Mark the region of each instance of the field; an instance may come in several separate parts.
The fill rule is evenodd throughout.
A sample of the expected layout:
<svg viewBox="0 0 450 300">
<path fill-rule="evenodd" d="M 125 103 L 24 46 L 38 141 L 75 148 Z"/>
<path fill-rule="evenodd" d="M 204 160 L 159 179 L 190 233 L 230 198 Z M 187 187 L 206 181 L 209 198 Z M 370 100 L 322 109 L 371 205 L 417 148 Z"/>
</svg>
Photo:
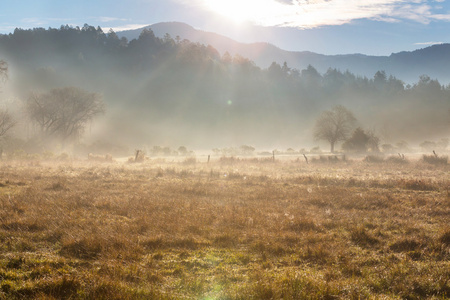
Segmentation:
<svg viewBox="0 0 450 300">
<path fill-rule="evenodd" d="M 140 163 L 73 161 L 0 161 L 0 299 L 425 299 L 450 299 L 450 164 L 435 165 L 420 161 L 365 162 L 361 161 L 319 161 L 307 163 L 302 159 L 273 160 L 261 158 L 217 158 L 208 163 L 191 158 L 179 161 L 153 159 Z"/>
</svg>

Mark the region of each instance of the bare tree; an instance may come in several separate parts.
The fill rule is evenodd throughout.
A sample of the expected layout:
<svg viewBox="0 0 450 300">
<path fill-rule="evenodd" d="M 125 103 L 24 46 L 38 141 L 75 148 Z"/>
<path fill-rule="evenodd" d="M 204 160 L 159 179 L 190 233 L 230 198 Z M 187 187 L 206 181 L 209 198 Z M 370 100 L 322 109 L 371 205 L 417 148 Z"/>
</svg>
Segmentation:
<svg viewBox="0 0 450 300">
<path fill-rule="evenodd" d="M 6 110 L 0 109 L 0 138 L 6 135 L 8 131 L 16 125 L 16 121 L 10 113 Z"/>
<path fill-rule="evenodd" d="M 52 137 L 60 139 L 64 143 L 69 139 L 77 139 L 84 131 L 86 125 L 98 115 L 104 113 L 105 107 L 101 96 L 96 93 L 90 93 L 79 88 L 73 87 L 64 87 L 66 88 L 52 89 L 50 92 L 41 94 L 33 94 L 29 99 L 26 108 L 26 110 L 31 120 L 36 124 L 44 138 Z"/>
<path fill-rule="evenodd" d="M 0 82 L 3 82 L 7 80 L 8 76 L 8 67 L 7 63 L 3 60 L 0 60 Z"/>
<path fill-rule="evenodd" d="M 355 126 L 356 120 L 352 112 L 345 108 L 344 106 L 339 105 L 334 107 L 331 111 L 324 111 L 319 117 L 316 122 L 314 129 L 314 135 L 315 139 L 320 140 L 324 140 L 330 143 L 331 148 L 331 152 L 334 152 L 334 147 L 337 142 L 346 140 L 352 131 Z"/>
<path fill-rule="evenodd" d="M 11 129 L 15 126 L 17 122 L 16 121 L 13 117 L 10 112 L 5 109 L 0 109 L 0 141 L 3 141 L 3 139 L 10 130 Z M 0 83 L 1 83 L 5 82 L 8 78 L 8 66 L 6 62 L 2 60 L 0 60 Z M 2 159 L 3 153 L 3 142 L 1 142 L 0 145 L 0 160 Z"/>
</svg>

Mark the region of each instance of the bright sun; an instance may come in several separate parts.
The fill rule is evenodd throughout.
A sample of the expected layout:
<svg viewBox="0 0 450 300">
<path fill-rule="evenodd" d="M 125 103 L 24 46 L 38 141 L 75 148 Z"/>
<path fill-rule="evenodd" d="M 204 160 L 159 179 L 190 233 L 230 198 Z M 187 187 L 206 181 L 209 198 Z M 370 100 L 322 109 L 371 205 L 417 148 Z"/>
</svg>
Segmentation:
<svg viewBox="0 0 450 300">
<path fill-rule="evenodd" d="M 203 0 L 207 8 L 228 18 L 232 20 L 236 23 L 241 23 L 247 21 L 263 24 L 279 9 L 279 5 L 277 5 L 274 1 L 270 0 Z"/>
</svg>

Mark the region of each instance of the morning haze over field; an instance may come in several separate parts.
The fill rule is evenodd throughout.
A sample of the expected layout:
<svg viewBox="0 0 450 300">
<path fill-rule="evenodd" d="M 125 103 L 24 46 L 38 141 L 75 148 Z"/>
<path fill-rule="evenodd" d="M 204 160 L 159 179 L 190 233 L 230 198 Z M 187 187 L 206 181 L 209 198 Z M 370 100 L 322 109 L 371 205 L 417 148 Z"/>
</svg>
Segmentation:
<svg viewBox="0 0 450 300">
<path fill-rule="evenodd" d="M 89 119 L 89 130 L 75 138 L 86 144 L 99 143 L 113 144 L 119 148 L 149 147 L 158 145 L 176 148 L 182 145 L 192 149 L 207 149 L 248 145 L 263 149 L 327 147 L 322 141 L 314 140 L 312 133 L 314 124 L 320 113 L 340 104 L 350 109 L 359 121 L 358 126 L 374 132 L 380 139 L 380 144 L 394 144 L 404 141 L 416 147 L 424 141 L 437 142 L 448 137 L 449 111 L 450 51 L 447 26 L 450 17 L 446 1 L 313 1 L 199 1 L 131 1 L 124 7 L 122 1 L 69 4 L 59 4 L 49 1 L 31 2 L 27 5 L 9 4 L 2 7 L 0 50 L 7 67 L 8 81 L 4 82 L 2 97 L 5 106 L 21 120 L 27 119 L 20 115 L 31 94 L 42 93 L 58 88 L 73 86 L 101 96 L 107 113 Z M 27 140 L 38 131 L 35 122 L 30 128 L 29 122 L 19 122 L 13 129 L 17 138 Z"/>
<path fill-rule="evenodd" d="M 365 1 L 331 0 L 228 0 L 32 1 L 0 2 L 0 299 L 450 299 L 450 165 L 450 3 L 442 0 L 377 0 Z"/>
</svg>

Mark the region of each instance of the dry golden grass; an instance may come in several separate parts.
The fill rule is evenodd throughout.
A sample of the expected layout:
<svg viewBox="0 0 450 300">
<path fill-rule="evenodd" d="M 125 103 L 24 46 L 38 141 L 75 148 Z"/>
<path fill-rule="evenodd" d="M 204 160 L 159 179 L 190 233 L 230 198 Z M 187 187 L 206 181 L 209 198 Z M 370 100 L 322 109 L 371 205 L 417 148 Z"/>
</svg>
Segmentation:
<svg viewBox="0 0 450 300">
<path fill-rule="evenodd" d="M 450 297 L 450 165 L 431 165 L 420 162 L 398 164 L 343 161 L 330 163 L 326 162 L 308 165 L 301 161 L 269 161 L 258 159 L 221 159 L 208 164 L 192 159 L 183 162 L 146 161 L 142 164 L 77 162 L 1 162 L 0 170 L 0 299 L 340 299 L 445 299 Z"/>
</svg>

